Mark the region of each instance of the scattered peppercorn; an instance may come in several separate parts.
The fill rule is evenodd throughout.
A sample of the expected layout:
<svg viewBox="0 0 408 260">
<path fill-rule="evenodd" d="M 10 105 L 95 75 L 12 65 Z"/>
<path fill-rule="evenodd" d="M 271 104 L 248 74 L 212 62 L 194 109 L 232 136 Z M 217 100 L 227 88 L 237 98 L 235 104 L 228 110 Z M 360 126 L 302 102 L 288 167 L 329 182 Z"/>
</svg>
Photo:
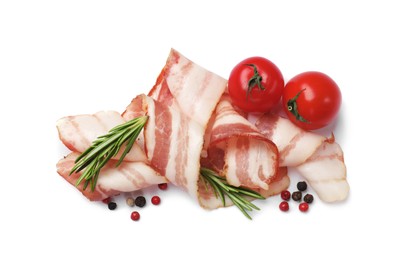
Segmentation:
<svg viewBox="0 0 408 260">
<path fill-rule="evenodd" d="M 281 192 L 281 198 L 286 201 L 290 200 L 291 194 L 288 190 L 285 190 Z"/>
<path fill-rule="evenodd" d="M 299 204 L 299 209 L 301 212 L 305 212 L 308 211 L 309 207 L 309 204 L 305 202 L 303 202 Z"/>
<path fill-rule="evenodd" d="M 312 203 L 314 199 L 313 195 L 309 194 L 307 194 L 304 196 L 304 200 L 303 198 L 304 202 L 305 202 L 309 204 L 310 204 Z"/>
<path fill-rule="evenodd" d="M 159 205 L 161 201 L 160 197 L 158 196 L 153 196 L 151 199 L 152 204 L 157 205 Z"/>
<path fill-rule="evenodd" d="M 114 202 L 109 202 L 108 204 L 108 208 L 111 210 L 115 210 L 117 206 L 118 205 Z"/>
<path fill-rule="evenodd" d="M 299 191 L 295 191 L 297 192 L 293 192 L 292 195 L 292 199 L 295 201 L 300 201 L 302 198 L 302 193 Z"/>
<path fill-rule="evenodd" d="M 289 210 L 289 205 L 287 201 L 283 201 L 279 204 L 279 208 L 280 210 L 285 212 Z"/>
<path fill-rule="evenodd" d="M 146 201 L 145 197 L 141 196 L 138 196 L 135 200 L 135 205 L 139 207 L 144 207 L 146 203 Z"/>
<path fill-rule="evenodd" d="M 126 199 L 126 202 L 128 206 L 133 207 L 135 204 L 135 200 L 132 198 L 130 197 Z"/>
<path fill-rule="evenodd" d="M 297 185 L 297 189 L 300 191 L 305 191 L 307 188 L 307 183 L 304 181 L 300 181 L 302 182 L 298 182 Z"/>
<path fill-rule="evenodd" d="M 109 197 L 106 198 L 101 201 L 106 204 L 109 204 L 107 203 L 111 202 L 111 198 Z"/>
<path fill-rule="evenodd" d="M 131 219 L 135 221 L 139 220 L 140 219 L 140 215 L 139 212 L 135 211 L 134 210 L 131 214 Z"/>
<path fill-rule="evenodd" d="M 166 190 L 168 186 L 167 183 L 160 183 L 162 184 L 158 184 L 158 188 L 162 190 Z"/>
</svg>

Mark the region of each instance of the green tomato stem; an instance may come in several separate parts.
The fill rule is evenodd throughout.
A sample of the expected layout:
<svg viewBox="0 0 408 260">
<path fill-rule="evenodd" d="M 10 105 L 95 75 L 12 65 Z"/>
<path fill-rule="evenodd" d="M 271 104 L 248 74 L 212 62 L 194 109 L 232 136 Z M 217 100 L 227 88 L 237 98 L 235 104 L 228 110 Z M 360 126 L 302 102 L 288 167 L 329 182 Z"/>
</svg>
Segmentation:
<svg viewBox="0 0 408 260">
<path fill-rule="evenodd" d="M 249 79 L 247 89 L 246 97 L 248 100 L 248 97 L 253 88 L 256 86 L 261 90 L 265 90 L 265 88 L 262 84 L 262 77 L 259 73 L 257 67 L 253 64 L 244 64 L 253 68 L 254 70 L 254 75 Z"/>
<path fill-rule="evenodd" d="M 310 123 L 310 122 L 300 115 L 298 109 L 297 100 L 302 92 L 306 90 L 304 89 L 303 89 L 297 93 L 292 99 L 288 100 L 287 105 L 287 110 L 294 115 L 297 120 L 306 123 Z"/>
</svg>

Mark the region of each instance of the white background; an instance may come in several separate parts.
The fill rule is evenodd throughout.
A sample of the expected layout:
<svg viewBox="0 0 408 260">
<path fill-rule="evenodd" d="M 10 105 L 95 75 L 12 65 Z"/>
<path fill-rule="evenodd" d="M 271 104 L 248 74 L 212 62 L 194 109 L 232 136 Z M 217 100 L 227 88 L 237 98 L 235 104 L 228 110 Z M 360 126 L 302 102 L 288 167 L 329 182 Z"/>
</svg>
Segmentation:
<svg viewBox="0 0 408 260">
<path fill-rule="evenodd" d="M 209 1 L 0 1 L 0 69 L 1 143 L 0 236 L 1 240 L 0 259 L 46 258 L 67 259 L 166 259 L 233 259 L 292 259 L 332 259 L 369 258 L 406 259 L 408 173 L 406 167 L 406 102 L 408 47 L 407 33 L 408 17 L 405 1 Z M 195 62 L 226 78 L 234 65 L 246 57 L 258 55 L 271 59 L 281 70 L 286 80 L 303 71 L 318 70 L 329 74 L 341 88 L 343 96 L 342 109 L 337 123 L 331 127 L 344 150 L 351 192 L 347 201 L 336 204 L 326 204 L 317 199 L 307 214 L 300 213 L 292 202 L 290 213 L 279 212 L 279 197 L 255 203 L 263 209 L 253 214 L 250 222 L 235 208 L 207 211 L 202 209 L 189 197 L 172 186 L 165 192 L 152 187 L 142 193 L 147 197 L 158 193 L 163 199 L 159 207 L 149 205 L 140 210 L 142 217 L 138 223 L 129 219 L 131 209 L 118 197 L 119 209 L 110 212 L 103 203 L 91 203 L 57 174 L 55 164 L 69 151 L 59 142 L 55 121 L 63 116 L 97 112 L 101 110 L 115 110 L 122 112 L 133 97 L 150 89 L 164 64 L 171 46 Z"/>
</svg>

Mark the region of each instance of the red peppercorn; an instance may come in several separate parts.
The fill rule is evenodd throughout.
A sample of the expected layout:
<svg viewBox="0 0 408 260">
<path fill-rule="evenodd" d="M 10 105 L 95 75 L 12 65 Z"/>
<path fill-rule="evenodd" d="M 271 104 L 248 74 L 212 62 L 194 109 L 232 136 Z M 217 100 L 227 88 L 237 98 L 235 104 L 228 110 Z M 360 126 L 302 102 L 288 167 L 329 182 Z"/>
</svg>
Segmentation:
<svg viewBox="0 0 408 260">
<path fill-rule="evenodd" d="M 160 183 L 162 184 L 158 184 L 158 188 L 162 190 L 166 190 L 168 186 L 167 183 Z"/>
<path fill-rule="evenodd" d="M 309 204 L 305 202 L 303 202 L 299 204 L 299 209 L 301 212 L 305 212 L 308 211 L 309 207 Z"/>
<path fill-rule="evenodd" d="M 140 215 L 139 212 L 135 211 L 134 210 L 131 214 L 131 219 L 135 221 L 139 220 L 140 219 Z"/>
<path fill-rule="evenodd" d="M 160 197 L 158 196 L 153 196 L 151 199 L 152 204 L 155 205 L 159 205 L 161 201 Z"/>
<path fill-rule="evenodd" d="M 101 201 L 106 204 L 110 203 L 111 202 L 111 198 L 109 197 L 106 198 Z"/>
<path fill-rule="evenodd" d="M 286 201 L 290 200 L 291 194 L 288 190 L 285 190 L 281 192 L 281 198 Z"/>
<path fill-rule="evenodd" d="M 279 204 L 279 208 L 280 210 L 285 212 L 289 210 L 289 205 L 287 201 L 283 201 Z"/>
</svg>

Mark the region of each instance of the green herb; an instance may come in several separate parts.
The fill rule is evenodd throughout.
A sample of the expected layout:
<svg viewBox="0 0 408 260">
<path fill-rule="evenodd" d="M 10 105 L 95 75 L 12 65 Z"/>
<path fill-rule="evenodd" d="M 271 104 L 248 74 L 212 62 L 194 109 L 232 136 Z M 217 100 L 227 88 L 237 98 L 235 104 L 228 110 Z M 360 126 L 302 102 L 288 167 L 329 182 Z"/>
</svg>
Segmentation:
<svg viewBox="0 0 408 260">
<path fill-rule="evenodd" d="M 265 199 L 262 195 L 252 190 L 246 188 L 233 186 L 227 183 L 225 178 L 219 176 L 213 171 L 209 169 L 205 168 L 201 168 L 200 173 L 205 185 L 209 184 L 212 188 L 216 197 L 221 199 L 224 207 L 225 205 L 225 195 L 232 201 L 234 205 L 238 207 L 240 210 L 247 218 L 252 219 L 249 215 L 247 211 L 252 211 L 252 209 L 260 210 L 257 206 L 250 202 L 245 196 L 254 198 L 259 199 Z"/>
<path fill-rule="evenodd" d="M 100 170 L 102 169 L 111 158 L 117 155 L 122 145 L 126 143 L 125 149 L 120 158 L 116 164 L 116 167 L 120 165 L 128 152 L 129 152 L 148 119 L 148 116 L 140 116 L 117 126 L 113 128 L 105 135 L 99 136 L 86 151 L 85 151 L 75 160 L 75 164 L 70 173 L 77 173 L 84 170 L 76 183 L 77 187 L 84 180 L 84 191 L 90 183 L 91 186 L 91 191 L 94 191 Z"/>
</svg>

